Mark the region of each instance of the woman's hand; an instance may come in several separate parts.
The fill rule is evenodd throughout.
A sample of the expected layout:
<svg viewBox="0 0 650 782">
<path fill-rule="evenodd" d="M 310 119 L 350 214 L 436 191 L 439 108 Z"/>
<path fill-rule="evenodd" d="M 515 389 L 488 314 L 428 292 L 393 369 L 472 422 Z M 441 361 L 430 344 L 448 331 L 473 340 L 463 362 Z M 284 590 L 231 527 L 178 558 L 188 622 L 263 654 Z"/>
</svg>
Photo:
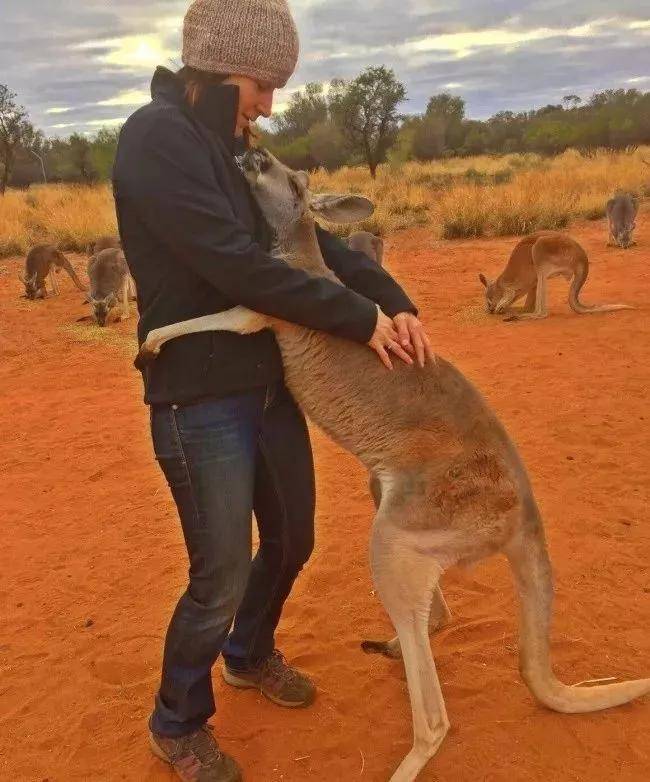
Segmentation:
<svg viewBox="0 0 650 782">
<path fill-rule="evenodd" d="M 409 355 L 400 345 L 400 338 L 394 321 L 383 313 L 381 309 L 377 306 L 378 316 L 375 331 L 371 339 L 367 344 L 376 352 L 381 360 L 387 368 L 392 370 L 393 366 L 389 355 L 389 351 L 401 359 L 408 364 L 412 364 L 413 360 Z"/>
<path fill-rule="evenodd" d="M 404 312 L 396 315 L 393 319 L 394 326 L 398 333 L 399 341 L 402 348 L 410 353 L 415 353 L 420 367 L 424 367 L 426 358 L 431 361 L 435 361 L 435 356 L 428 337 L 423 325 L 416 316 L 408 312 Z"/>
</svg>

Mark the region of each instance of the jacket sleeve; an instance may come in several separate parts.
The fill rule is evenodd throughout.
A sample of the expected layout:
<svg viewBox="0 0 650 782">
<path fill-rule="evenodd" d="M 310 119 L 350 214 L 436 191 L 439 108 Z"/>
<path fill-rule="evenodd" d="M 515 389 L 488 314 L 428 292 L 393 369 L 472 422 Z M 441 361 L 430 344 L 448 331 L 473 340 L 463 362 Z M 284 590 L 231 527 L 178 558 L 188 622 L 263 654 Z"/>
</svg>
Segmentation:
<svg viewBox="0 0 650 782">
<path fill-rule="evenodd" d="M 131 202 L 145 224 L 177 258 L 236 304 L 245 306 L 255 311 L 362 343 L 368 342 L 376 328 L 377 312 L 374 302 L 329 280 L 309 275 L 264 252 L 235 214 L 233 207 L 217 180 L 205 142 L 191 124 L 171 115 L 147 130 L 138 149 L 137 170 L 123 172 L 115 183 L 121 197 Z"/>
<path fill-rule="evenodd" d="M 401 312 L 410 312 L 417 315 L 418 310 L 403 290 L 387 272 L 363 253 L 351 250 L 345 243 L 329 232 L 317 225 L 317 235 L 322 254 L 326 264 L 348 288 L 353 290 L 378 304 L 386 315 L 392 317 Z"/>
</svg>

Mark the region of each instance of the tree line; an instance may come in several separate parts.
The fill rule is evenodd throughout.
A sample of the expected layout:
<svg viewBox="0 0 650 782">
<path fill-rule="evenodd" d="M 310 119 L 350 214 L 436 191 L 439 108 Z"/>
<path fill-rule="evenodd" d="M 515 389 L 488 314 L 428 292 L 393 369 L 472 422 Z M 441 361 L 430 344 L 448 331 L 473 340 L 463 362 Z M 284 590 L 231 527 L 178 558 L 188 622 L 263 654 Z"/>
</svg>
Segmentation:
<svg viewBox="0 0 650 782">
<path fill-rule="evenodd" d="M 371 66 L 353 80 L 334 79 L 330 84 L 312 83 L 292 94 L 285 111 L 273 118 L 270 130 L 259 130 L 260 141 L 290 167 L 311 170 L 321 166 L 331 171 L 345 165 L 367 165 L 373 178 L 379 165 L 387 161 L 398 164 L 412 160 L 425 161 L 456 156 L 534 152 L 544 155 L 556 155 L 571 147 L 587 155 L 600 148 L 619 150 L 650 143 L 650 94 L 634 89 L 612 89 L 593 94 L 585 103 L 576 95 L 563 96 L 561 102 L 526 112 L 501 111 L 485 121 L 468 119 L 463 98 L 445 92 L 431 97 L 423 115 L 403 115 L 399 110 L 408 93 L 391 68 Z M 120 129 L 103 128 L 92 136 L 76 133 L 66 138 L 47 138 L 31 124 L 27 111 L 17 101 L 17 97 L 7 86 L 0 84 L 0 195 L 9 184 L 21 187 L 40 181 L 90 183 L 109 179 Z"/>
</svg>

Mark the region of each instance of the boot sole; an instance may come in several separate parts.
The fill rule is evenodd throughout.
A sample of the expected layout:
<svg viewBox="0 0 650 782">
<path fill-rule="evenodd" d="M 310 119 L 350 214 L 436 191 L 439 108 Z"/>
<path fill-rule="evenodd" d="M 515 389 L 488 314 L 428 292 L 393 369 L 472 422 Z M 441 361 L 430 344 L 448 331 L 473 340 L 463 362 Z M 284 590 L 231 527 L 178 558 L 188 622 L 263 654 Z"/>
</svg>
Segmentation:
<svg viewBox="0 0 650 782">
<path fill-rule="evenodd" d="M 314 698 L 302 702 L 286 701 L 263 690 L 259 684 L 237 676 L 231 672 L 226 667 L 222 667 L 222 676 L 225 682 L 229 685 L 239 689 L 254 689 L 259 691 L 270 701 L 276 705 L 286 708 L 305 708 L 313 703 Z"/>
</svg>

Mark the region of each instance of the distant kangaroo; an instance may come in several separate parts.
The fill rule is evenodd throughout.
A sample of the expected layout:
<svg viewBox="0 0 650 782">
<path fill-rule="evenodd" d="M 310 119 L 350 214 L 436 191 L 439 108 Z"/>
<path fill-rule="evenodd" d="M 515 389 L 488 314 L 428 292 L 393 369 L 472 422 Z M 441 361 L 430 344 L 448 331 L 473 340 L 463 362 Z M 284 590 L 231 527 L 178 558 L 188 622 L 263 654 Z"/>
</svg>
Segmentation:
<svg viewBox="0 0 650 782">
<path fill-rule="evenodd" d="M 103 326 L 114 320 L 125 320 L 130 316 L 129 295 L 131 287 L 130 276 L 123 252 L 115 248 L 102 250 L 90 258 L 88 264 L 88 274 L 91 285 L 89 301 L 92 306 L 94 317 L 98 325 Z"/>
<path fill-rule="evenodd" d="M 384 243 L 381 237 L 365 231 L 351 234 L 348 238 L 348 245 L 350 249 L 362 252 L 374 261 L 380 266 L 383 266 Z"/>
<path fill-rule="evenodd" d="M 26 256 L 25 271 L 19 278 L 25 286 L 25 296 L 29 299 L 41 299 L 47 297 L 46 280 L 49 276 L 53 296 L 59 294 L 59 287 L 54 273 L 59 274 L 62 268 L 67 272 L 78 289 L 85 292 L 87 290 L 78 277 L 69 260 L 54 245 L 38 245 L 30 250 Z"/>
<path fill-rule="evenodd" d="M 106 235 L 100 237 L 91 244 L 88 253 L 90 256 L 95 255 L 105 249 L 122 249 L 121 241 L 119 237 L 114 235 Z"/>
<path fill-rule="evenodd" d="M 614 311 L 635 308 L 624 304 L 585 305 L 580 302 L 579 295 L 588 277 L 589 265 L 587 254 L 578 242 L 561 233 L 540 232 L 524 238 L 515 247 L 503 272 L 495 281 L 490 281 L 481 273 L 478 277 L 485 288 L 487 311 L 492 314 L 506 313 L 515 302 L 526 295 L 526 300 L 522 310 L 508 314 L 507 321 L 544 318 L 548 316 L 546 301 L 546 283 L 548 279 L 560 276 L 571 281 L 568 300 L 570 306 L 577 314 L 585 314 Z"/>
<path fill-rule="evenodd" d="M 608 246 L 617 246 L 625 250 L 634 245 L 633 237 L 639 205 L 637 199 L 630 193 L 618 193 L 607 202 L 606 209 L 609 227 L 609 239 Z"/>
<path fill-rule="evenodd" d="M 520 669 L 525 682 L 539 702 L 559 712 L 588 712 L 615 706 L 650 692 L 650 678 L 590 687 L 565 686 L 555 676 L 551 667 L 549 641 L 553 585 L 542 520 L 524 465 L 506 431 L 473 385 L 450 363 L 439 357 L 422 368 L 401 363 L 389 372 L 368 347 L 236 306 L 228 311 L 152 330 L 143 344 L 136 363 L 142 367 L 154 360 L 167 340 L 202 331 L 228 331 L 245 334 L 271 327 L 281 350 L 288 389 L 308 416 L 339 444 L 357 456 L 370 472 L 371 488 L 377 511 L 372 531 L 371 568 L 379 596 L 396 628 L 404 661 L 413 717 L 414 745 L 391 778 L 391 782 L 411 782 L 439 748 L 450 726 L 431 650 L 428 629 L 429 613 L 436 622 L 449 618 L 438 584 L 441 574 L 456 563 L 468 564 L 499 552 L 507 554 L 521 603 Z M 364 219 L 372 213 L 372 205 L 361 196 L 310 195 L 306 172 L 293 172 L 262 149 L 247 152 L 242 164 L 256 201 L 276 235 L 278 256 L 291 265 L 339 282 L 325 264 L 319 249 L 312 212 L 337 223 Z"/>
</svg>

